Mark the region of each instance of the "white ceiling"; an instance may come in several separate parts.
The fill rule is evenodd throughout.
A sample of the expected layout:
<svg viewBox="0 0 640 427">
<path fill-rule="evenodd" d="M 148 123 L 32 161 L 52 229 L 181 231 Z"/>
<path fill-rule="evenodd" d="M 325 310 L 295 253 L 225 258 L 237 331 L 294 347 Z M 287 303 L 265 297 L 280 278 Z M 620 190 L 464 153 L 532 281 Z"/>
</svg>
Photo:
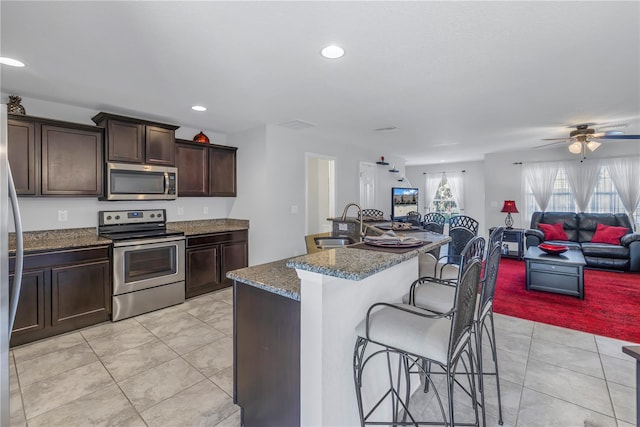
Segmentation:
<svg viewBox="0 0 640 427">
<path fill-rule="evenodd" d="M 1 55 L 18 58 L 28 65 L 21 70 L 2 65 L 1 90 L 7 93 L 163 121 L 189 127 L 232 133 L 264 124 L 277 124 L 296 119 L 317 125 L 304 131 L 372 147 L 382 155 L 404 157 L 409 165 L 481 159 L 484 153 L 531 148 L 541 144 L 540 138 L 568 136 L 567 124 L 583 122 L 628 122 L 627 134 L 640 134 L 640 2 L 146 2 L 34 2 L 1 1 Z M 319 55 L 320 48 L 335 42 L 347 51 L 341 60 L 326 60 Z M 196 103 L 209 107 L 206 113 L 195 113 L 189 108 Z M 398 126 L 395 132 L 375 133 L 375 128 Z M 636 143 L 631 141 L 615 141 L 610 144 Z"/>
</svg>

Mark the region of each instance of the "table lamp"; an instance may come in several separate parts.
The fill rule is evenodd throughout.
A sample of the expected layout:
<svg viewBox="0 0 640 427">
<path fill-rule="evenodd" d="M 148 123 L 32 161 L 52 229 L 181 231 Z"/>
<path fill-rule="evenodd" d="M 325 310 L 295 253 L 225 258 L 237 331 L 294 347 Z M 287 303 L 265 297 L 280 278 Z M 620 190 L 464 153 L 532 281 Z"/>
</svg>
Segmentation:
<svg viewBox="0 0 640 427">
<path fill-rule="evenodd" d="M 507 229 L 512 229 L 513 223 L 513 219 L 511 215 L 513 213 L 519 213 L 514 200 L 505 200 L 501 212 L 506 213 L 507 213 L 506 219 L 505 220 L 505 224 Z"/>
</svg>

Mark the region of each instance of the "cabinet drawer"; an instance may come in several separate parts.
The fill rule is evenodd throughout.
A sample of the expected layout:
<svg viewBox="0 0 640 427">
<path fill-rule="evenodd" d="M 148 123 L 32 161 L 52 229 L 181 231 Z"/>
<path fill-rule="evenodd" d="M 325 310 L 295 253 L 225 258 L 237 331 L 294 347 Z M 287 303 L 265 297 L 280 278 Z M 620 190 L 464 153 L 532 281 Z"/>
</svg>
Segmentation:
<svg viewBox="0 0 640 427">
<path fill-rule="evenodd" d="M 529 286 L 531 289 L 547 291 L 578 296 L 579 292 L 580 278 L 577 276 L 564 275 L 547 273 L 535 271 L 530 271 L 530 282 Z"/>
<path fill-rule="evenodd" d="M 521 238 L 520 239 L 521 235 L 519 234 L 509 233 L 505 232 L 504 234 L 503 232 L 503 242 L 520 242 Z"/>
<path fill-rule="evenodd" d="M 579 266 L 562 265 L 558 265 L 545 263 L 535 262 L 530 262 L 529 267 L 530 270 L 535 270 L 543 272 L 562 273 L 562 274 L 577 275 L 579 274 Z"/>
<path fill-rule="evenodd" d="M 227 232 L 203 235 L 198 235 L 190 237 L 187 237 L 187 242 L 186 244 L 187 248 L 195 246 L 213 244 L 225 242 L 240 241 L 247 240 L 247 230 L 238 230 L 240 231 Z"/>
</svg>

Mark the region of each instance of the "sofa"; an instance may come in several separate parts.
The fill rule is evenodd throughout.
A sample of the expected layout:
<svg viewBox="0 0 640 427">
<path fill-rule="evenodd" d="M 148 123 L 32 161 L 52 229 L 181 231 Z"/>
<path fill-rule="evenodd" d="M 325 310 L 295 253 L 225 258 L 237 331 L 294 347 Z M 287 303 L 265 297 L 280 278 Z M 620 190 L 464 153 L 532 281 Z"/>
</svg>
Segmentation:
<svg viewBox="0 0 640 427">
<path fill-rule="evenodd" d="M 640 233 L 633 233 L 633 228 L 628 216 L 623 214 L 582 213 L 563 212 L 535 212 L 532 217 L 530 229 L 525 230 L 526 243 L 527 247 L 534 246 L 544 243 L 563 245 L 567 246 L 571 249 L 581 250 L 585 259 L 587 267 L 612 270 L 640 272 Z M 601 240 L 602 232 L 611 230 L 616 231 L 620 234 L 624 233 L 616 242 L 606 243 L 592 242 L 597 229 L 599 234 L 597 240 Z M 567 240 L 562 235 L 560 240 L 552 237 L 561 223 L 560 235 L 564 231 Z M 628 228 L 628 231 L 610 228 L 603 226 L 620 227 Z M 547 229 L 547 236 L 553 238 L 547 240 L 541 228 Z"/>
</svg>

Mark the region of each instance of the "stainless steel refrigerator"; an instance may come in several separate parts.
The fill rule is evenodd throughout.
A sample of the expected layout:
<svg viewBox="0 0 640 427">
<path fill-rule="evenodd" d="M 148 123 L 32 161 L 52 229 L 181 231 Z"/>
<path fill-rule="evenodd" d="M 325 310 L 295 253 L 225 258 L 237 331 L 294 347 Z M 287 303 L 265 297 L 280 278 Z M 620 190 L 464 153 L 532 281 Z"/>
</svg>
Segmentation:
<svg viewBox="0 0 640 427">
<path fill-rule="evenodd" d="M 0 107 L 0 427 L 9 427 L 10 418 L 9 397 L 9 342 L 15 316 L 21 284 L 23 251 L 22 240 L 22 228 L 16 193 L 8 162 L 7 145 L 8 132 L 7 121 L 7 108 L 3 103 Z M 9 287 L 9 275 L 8 254 L 9 226 L 11 217 L 13 218 L 14 228 L 16 235 L 16 259 L 14 285 L 10 296 Z"/>
</svg>

